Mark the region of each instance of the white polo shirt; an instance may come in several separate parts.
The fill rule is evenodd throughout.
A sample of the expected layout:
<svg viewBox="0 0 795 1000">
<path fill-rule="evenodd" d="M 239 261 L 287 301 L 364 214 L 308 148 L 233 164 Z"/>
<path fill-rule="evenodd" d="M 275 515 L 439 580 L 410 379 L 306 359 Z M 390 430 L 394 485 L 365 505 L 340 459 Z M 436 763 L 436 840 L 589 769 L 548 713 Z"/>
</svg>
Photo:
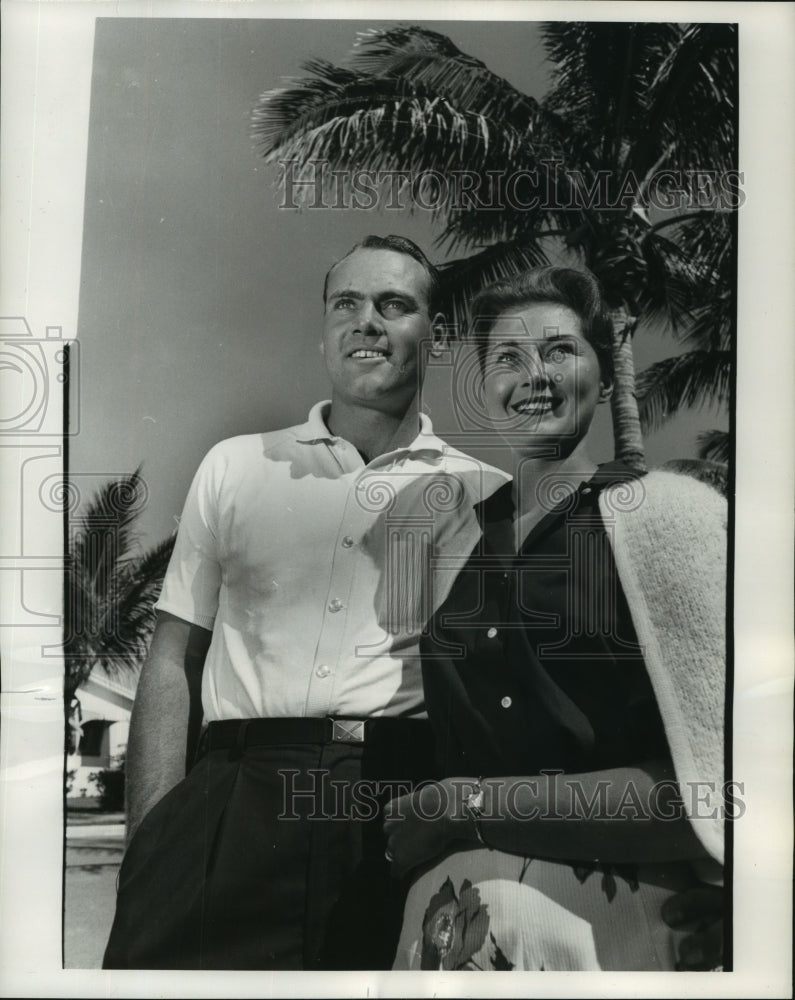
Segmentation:
<svg viewBox="0 0 795 1000">
<path fill-rule="evenodd" d="M 157 608 L 214 631 L 203 674 L 202 696 L 205 720 L 263 717 L 424 715 L 418 644 L 420 631 L 447 594 L 436 586 L 431 608 L 429 576 L 439 558 L 462 565 L 481 533 L 472 506 L 510 478 L 451 447 L 434 435 L 430 420 L 422 414 L 420 435 L 407 447 L 385 454 L 366 464 L 352 444 L 330 434 L 324 419 L 329 402 L 314 406 L 305 424 L 266 434 L 240 436 L 217 444 L 203 460 L 190 489 Z"/>
</svg>

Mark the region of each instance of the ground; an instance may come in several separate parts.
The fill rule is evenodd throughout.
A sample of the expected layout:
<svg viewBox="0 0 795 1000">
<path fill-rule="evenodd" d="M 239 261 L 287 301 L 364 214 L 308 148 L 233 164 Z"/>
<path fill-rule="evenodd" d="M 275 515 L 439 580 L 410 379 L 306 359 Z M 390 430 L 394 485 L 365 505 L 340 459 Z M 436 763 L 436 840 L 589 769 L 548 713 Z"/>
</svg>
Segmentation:
<svg viewBox="0 0 795 1000">
<path fill-rule="evenodd" d="M 68 814 L 67 825 L 64 931 L 64 964 L 66 968 L 99 969 L 115 909 L 116 879 L 123 851 L 123 818 L 120 814 L 83 816 Z"/>
</svg>

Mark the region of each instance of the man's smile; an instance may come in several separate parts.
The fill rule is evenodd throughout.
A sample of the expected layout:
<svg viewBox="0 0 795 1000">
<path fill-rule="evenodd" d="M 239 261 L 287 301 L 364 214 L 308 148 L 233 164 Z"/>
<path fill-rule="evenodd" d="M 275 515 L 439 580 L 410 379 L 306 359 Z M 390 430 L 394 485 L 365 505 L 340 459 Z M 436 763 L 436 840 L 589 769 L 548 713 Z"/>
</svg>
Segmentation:
<svg viewBox="0 0 795 1000">
<path fill-rule="evenodd" d="M 379 348 L 358 348 L 351 352 L 348 357 L 358 360 L 384 360 L 389 356 L 389 352 L 384 348 Z"/>
</svg>

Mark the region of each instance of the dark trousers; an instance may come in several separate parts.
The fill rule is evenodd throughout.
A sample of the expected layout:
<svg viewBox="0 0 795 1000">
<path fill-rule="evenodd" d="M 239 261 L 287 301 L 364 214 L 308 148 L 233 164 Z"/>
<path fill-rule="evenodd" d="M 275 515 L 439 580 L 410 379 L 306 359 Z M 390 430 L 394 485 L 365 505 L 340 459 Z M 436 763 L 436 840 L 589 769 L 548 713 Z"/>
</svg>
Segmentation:
<svg viewBox="0 0 795 1000">
<path fill-rule="evenodd" d="M 116 913 L 102 966 L 107 968 L 234 969 L 390 969 L 402 917 L 405 885 L 392 878 L 385 857 L 380 811 L 384 801 L 430 776 L 433 743 L 426 722 L 391 720 L 364 744 L 337 743 L 211 749 L 147 815 L 132 840 L 120 869 Z"/>
</svg>

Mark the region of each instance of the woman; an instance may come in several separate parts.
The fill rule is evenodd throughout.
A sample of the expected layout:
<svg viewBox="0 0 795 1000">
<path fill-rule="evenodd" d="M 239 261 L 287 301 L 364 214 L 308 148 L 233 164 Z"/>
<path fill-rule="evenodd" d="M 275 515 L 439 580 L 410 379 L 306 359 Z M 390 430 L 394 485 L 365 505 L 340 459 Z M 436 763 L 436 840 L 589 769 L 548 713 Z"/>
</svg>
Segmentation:
<svg viewBox="0 0 795 1000">
<path fill-rule="evenodd" d="M 593 276 L 551 266 L 487 288 L 475 301 L 483 395 L 490 419 L 514 452 L 514 481 L 480 506 L 483 538 L 436 615 L 423 645 L 423 678 L 445 780 L 391 802 L 386 813 L 387 850 L 398 874 L 413 871 L 395 969 L 675 969 L 678 937 L 659 916 L 664 901 L 705 878 L 718 881 L 722 859 L 721 785 L 723 773 L 725 566 L 725 505 L 718 493 L 690 478 L 656 471 L 640 479 L 618 462 L 597 468 L 588 456 L 586 438 L 596 409 L 612 392 L 611 321 Z"/>
</svg>

